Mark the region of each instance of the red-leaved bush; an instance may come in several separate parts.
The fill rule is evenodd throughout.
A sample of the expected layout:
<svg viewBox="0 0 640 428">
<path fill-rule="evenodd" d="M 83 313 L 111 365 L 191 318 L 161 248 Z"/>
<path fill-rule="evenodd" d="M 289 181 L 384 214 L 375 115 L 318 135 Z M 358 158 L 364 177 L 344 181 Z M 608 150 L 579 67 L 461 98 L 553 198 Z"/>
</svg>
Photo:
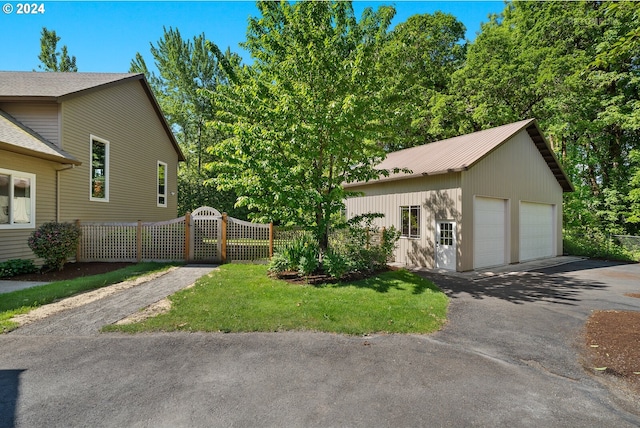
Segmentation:
<svg viewBox="0 0 640 428">
<path fill-rule="evenodd" d="M 68 223 L 49 222 L 42 225 L 32 233 L 28 240 L 28 244 L 35 255 L 45 260 L 46 265 L 51 269 L 63 270 L 62 269 L 67 259 L 75 253 L 78 245 L 81 232 L 80 228 L 76 224 Z"/>
</svg>

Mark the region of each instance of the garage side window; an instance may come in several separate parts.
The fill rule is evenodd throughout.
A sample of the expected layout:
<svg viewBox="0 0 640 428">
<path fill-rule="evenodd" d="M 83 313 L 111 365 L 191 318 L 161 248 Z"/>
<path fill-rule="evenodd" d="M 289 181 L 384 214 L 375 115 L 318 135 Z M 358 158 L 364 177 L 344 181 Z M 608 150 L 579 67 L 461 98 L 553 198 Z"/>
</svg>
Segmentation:
<svg viewBox="0 0 640 428">
<path fill-rule="evenodd" d="M 109 198 L 109 142 L 93 136 L 91 136 L 91 151 L 90 155 L 91 161 L 91 177 L 90 200 L 108 202 Z"/>
<path fill-rule="evenodd" d="M 157 167 L 157 207 L 167 207 L 167 164 L 158 160 Z"/>
<path fill-rule="evenodd" d="M 403 237 L 412 238 L 420 238 L 420 215 L 421 211 L 420 206 L 401 206 L 401 232 Z"/>
<path fill-rule="evenodd" d="M 9 170 L 0 169 L 0 229 L 35 228 L 35 186 L 36 176 L 32 174 Z"/>
</svg>

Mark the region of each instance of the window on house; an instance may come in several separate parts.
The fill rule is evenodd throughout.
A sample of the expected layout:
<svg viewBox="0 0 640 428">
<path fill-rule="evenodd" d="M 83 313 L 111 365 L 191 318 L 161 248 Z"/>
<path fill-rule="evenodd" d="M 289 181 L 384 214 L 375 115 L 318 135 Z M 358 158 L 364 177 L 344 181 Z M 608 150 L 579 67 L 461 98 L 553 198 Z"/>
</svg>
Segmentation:
<svg viewBox="0 0 640 428">
<path fill-rule="evenodd" d="M 35 227 L 35 186 L 36 176 L 32 174 L 9 170 L 0 169 L 0 228 L 31 228 Z"/>
<path fill-rule="evenodd" d="M 91 141 L 91 195 L 90 199 L 100 201 L 108 201 L 109 197 L 109 142 L 92 136 Z"/>
<path fill-rule="evenodd" d="M 157 205 L 160 207 L 167 207 L 167 164 L 163 162 L 158 161 L 157 166 Z"/>
<path fill-rule="evenodd" d="M 403 237 L 414 238 L 420 238 L 420 206 L 401 206 L 401 233 Z"/>
</svg>

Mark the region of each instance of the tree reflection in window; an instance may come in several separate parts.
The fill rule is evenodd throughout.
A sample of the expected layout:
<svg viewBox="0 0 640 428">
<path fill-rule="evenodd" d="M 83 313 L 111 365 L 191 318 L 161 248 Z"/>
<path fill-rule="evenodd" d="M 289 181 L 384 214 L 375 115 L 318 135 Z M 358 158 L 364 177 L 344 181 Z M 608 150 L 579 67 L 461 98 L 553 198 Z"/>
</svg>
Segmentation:
<svg viewBox="0 0 640 428">
<path fill-rule="evenodd" d="M 92 181 L 91 190 L 91 197 L 97 199 L 106 199 L 107 197 L 107 148 L 107 144 L 103 142 L 93 139 L 91 143 L 92 144 L 91 151 L 92 162 L 91 163 L 91 177 Z"/>
<path fill-rule="evenodd" d="M 420 206 L 401 206 L 401 230 L 402 236 L 410 238 L 420 238 Z"/>
</svg>

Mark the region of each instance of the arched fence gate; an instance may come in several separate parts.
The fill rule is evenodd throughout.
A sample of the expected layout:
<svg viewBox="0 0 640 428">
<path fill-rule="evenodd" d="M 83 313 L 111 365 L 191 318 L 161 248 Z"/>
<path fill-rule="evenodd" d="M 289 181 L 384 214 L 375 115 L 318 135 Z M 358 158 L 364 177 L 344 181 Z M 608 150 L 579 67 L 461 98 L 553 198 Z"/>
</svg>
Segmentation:
<svg viewBox="0 0 640 428">
<path fill-rule="evenodd" d="M 82 233 L 76 257 L 77 261 L 131 261 L 181 261 L 201 263 L 224 263 L 234 261 L 254 261 L 267 260 L 273 255 L 274 239 L 273 224 L 261 224 L 248 222 L 228 216 L 211 207 L 201 207 L 180 218 L 162 222 L 106 223 L 87 223 L 75 222 L 81 227 Z"/>
<path fill-rule="evenodd" d="M 208 207 L 201 207 L 186 216 L 190 229 L 189 258 L 194 261 L 203 262 L 224 263 L 230 261 L 246 261 L 265 260 L 270 258 L 273 252 L 273 225 L 247 222 L 219 213 L 216 209 Z"/>
</svg>

